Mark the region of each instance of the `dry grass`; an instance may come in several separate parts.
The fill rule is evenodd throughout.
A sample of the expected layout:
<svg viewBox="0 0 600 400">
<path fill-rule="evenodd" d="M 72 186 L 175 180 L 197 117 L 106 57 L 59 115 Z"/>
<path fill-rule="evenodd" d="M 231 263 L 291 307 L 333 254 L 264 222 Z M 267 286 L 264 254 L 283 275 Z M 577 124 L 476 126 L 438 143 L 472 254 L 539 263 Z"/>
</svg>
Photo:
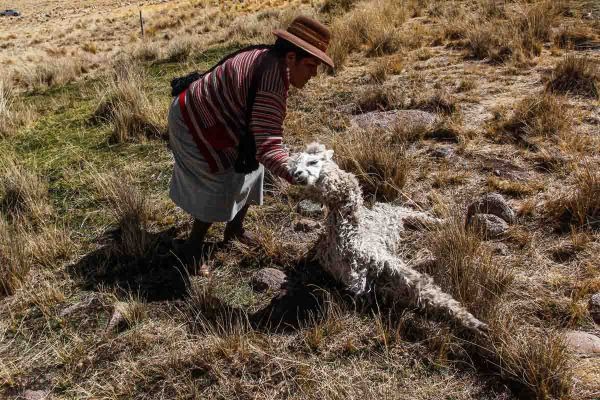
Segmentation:
<svg viewBox="0 0 600 400">
<path fill-rule="evenodd" d="M 590 48 L 592 48 L 597 45 L 598 36 L 594 32 L 589 26 L 582 24 L 576 24 L 572 25 L 562 25 L 554 37 L 554 42 L 557 47 L 564 49 L 584 50 Z"/>
<path fill-rule="evenodd" d="M 512 196 L 516 196 L 517 197 L 530 195 L 543 189 L 543 185 L 541 183 L 532 181 L 521 181 L 502 179 L 495 176 L 490 176 L 487 180 L 487 185 L 492 192 L 495 191 Z"/>
<path fill-rule="evenodd" d="M 468 309 L 481 318 L 489 317 L 496 304 L 514 279 L 514 272 L 509 265 L 494 263 L 491 253 L 485 248 L 475 230 L 465 228 L 464 221 L 457 216 L 450 218 L 446 224 L 431 233 L 428 241 L 430 250 L 435 261 L 435 268 L 427 272 L 433 276 L 436 282 L 449 292 L 458 300 L 466 305 Z"/>
<path fill-rule="evenodd" d="M 568 128 L 570 124 L 569 114 L 565 112 L 565 104 L 562 99 L 551 94 L 544 94 L 530 96 L 526 97 L 519 102 L 510 118 L 500 123 L 499 130 L 504 133 L 512 135 L 516 139 L 539 136 L 549 138 L 556 137 Z"/>
<path fill-rule="evenodd" d="M 52 208 L 49 202 L 48 189 L 46 183 L 36 175 L 14 161 L 8 161 L 2 168 L 0 179 L 0 212 L 4 213 L 11 221 L 16 221 L 36 223 L 43 221 L 51 212 Z"/>
<path fill-rule="evenodd" d="M 380 85 L 366 86 L 360 93 L 358 93 L 354 108 L 354 113 L 359 114 L 374 111 L 386 111 L 400 108 L 403 104 L 404 100 L 402 94 L 393 88 Z"/>
<path fill-rule="evenodd" d="M 54 58 L 31 66 L 24 66 L 16 72 L 15 80 L 24 86 L 29 90 L 34 91 L 42 91 L 49 88 L 65 84 L 71 82 L 89 70 L 86 63 L 80 59 L 68 58 Z"/>
<path fill-rule="evenodd" d="M 96 122 L 110 123 L 114 127 L 109 141 L 116 143 L 139 140 L 149 137 L 160 137 L 166 130 L 162 121 L 163 113 L 157 110 L 157 105 L 151 102 L 144 88 L 144 74 L 129 61 L 122 61 L 115 65 L 114 75 L 99 91 L 101 95 L 98 105 L 91 119 Z"/>
<path fill-rule="evenodd" d="M 153 61 L 160 59 L 161 55 L 160 47 L 156 43 L 148 41 L 144 41 L 134 47 L 131 54 L 133 60 L 146 61 L 146 62 Z"/>
<path fill-rule="evenodd" d="M 96 181 L 100 194 L 108 203 L 110 207 L 110 211 L 118 226 L 119 236 L 115 250 L 122 256 L 138 257 L 142 257 L 147 254 L 152 242 L 148 233 L 148 225 L 152 211 L 146 198 L 138 189 L 133 186 L 130 179 L 126 177 L 108 176 L 98 175 Z"/>
<path fill-rule="evenodd" d="M 7 296 L 13 295 L 17 289 L 21 287 L 31 267 L 31 261 L 29 253 L 25 247 L 25 243 L 19 229 L 8 224 L 0 214 L 0 298 Z"/>
<path fill-rule="evenodd" d="M 562 225 L 567 227 L 572 225 L 592 229 L 596 229 L 600 228 L 600 174 L 597 168 L 592 165 L 588 165 L 577 169 L 575 183 L 570 190 L 566 190 L 556 198 L 546 203 L 545 207 L 548 214 L 559 221 Z"/>
<path fill-rule="evenodd" d="M 26 106 L 23 102 L 20 97 L 16 95 L 11 83 L 7 80 L 3 78 L 0 78 L 0 138 L 4 138 L 13 134 L 21 127 L 29 122 L 33 117 L 33 113 L 30 107 Z"/>
<path fill-rule="evenodd" d="M 595 98 L 600 98 L 600 67 L 589 58 L 572 55 L 568 55 L 556 65 L 551 78 L 546 87 L 551 92 L 572 94 Z"/>
<path fill-rule="evenodd" d="M 371 130 L 351 129 L 333 140 L 333 147 L 338 165 L 343 169 L 356 174 L 365 194 L 381 200 L 391 201 L 397 198 L 401 190 L 407 182 L 410 170 L 410 160 L 401 146 L 390 144 L 382 144 L 384 132 L 377 130 Z"/>
<path fill-rule="evenodd" d="M 400 49 L 401 43 L 398 34 L 398 26 L 403 23 L 407 16 L 405 6 L 401 3 L 389 0 L 377 0 L 375 4 L 365 5 L 358 7 L 334 20 L 331 26 L 332 34 L 332 41 L 328 51 L 335 63 L 337 70 L 341 70 L 349 54 L 364 49 L 367 56 L 379 56 L 396 52 Z"/>
<path fill-rule="evenodd" d="M 433 94 L 429 95 L 417 100 L 413 107 L 421 110 L 449 115 L 455 113 L 458 109 L 457 100 L 445 91 L 437 90 Z"/>
<path fill-rule="evenodd" d="M 542 332 L 532 327 L 524 326 L 522 321 L 518 321 L 508 309 L 494 316 L 491 327 L 491 347 L 494 355 L 490 357 L 491 361 L 504 377 L 518 383 L 523 386 L 522 392 L 525 397 L 538 399 L 569 398 L 572 390 L 572 382 L 571 357 L 563 338 L 558 332 L 552 331 Z"/>
</svg>

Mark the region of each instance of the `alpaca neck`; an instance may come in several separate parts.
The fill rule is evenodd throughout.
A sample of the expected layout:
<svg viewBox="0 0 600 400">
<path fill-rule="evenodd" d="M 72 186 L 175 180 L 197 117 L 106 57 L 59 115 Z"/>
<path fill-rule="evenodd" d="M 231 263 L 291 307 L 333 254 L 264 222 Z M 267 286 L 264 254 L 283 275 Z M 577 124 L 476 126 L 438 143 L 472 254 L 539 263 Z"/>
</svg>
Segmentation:
<svg viewBox="0 0 600 400">
<path fill-rule="evenodd" d="M 335 226 L 357 226 L 358 222 L 358 211 L 362 208 L 363 204 L 362 192 L 359 184 L 354 175 L 340 169 L 334 164 L 329 172 L 329 176 L 335 177 L 329 184 L 336 189 L 331 192 L 327 204 L 329 211 L 329 218 Z"/>
</svg>

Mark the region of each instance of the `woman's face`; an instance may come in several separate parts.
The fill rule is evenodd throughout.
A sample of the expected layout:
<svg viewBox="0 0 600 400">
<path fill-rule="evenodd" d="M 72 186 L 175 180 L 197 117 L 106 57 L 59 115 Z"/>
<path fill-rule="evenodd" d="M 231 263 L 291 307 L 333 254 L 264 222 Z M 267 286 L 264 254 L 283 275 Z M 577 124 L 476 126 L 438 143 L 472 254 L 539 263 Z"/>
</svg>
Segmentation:
<svg viewBox="0 0 600 400">
<path fill-rule="evenodd" d="M 299 89 L 303 88 L 311 78 L 317 75 L 317 72 L 320 61 L 313 57 L 306 57 L 298 61 L 297 61 L 295 53 L 291 52 L 286 55 L 286 62 L 290 72 L 290 84 Z"/>
</svg>

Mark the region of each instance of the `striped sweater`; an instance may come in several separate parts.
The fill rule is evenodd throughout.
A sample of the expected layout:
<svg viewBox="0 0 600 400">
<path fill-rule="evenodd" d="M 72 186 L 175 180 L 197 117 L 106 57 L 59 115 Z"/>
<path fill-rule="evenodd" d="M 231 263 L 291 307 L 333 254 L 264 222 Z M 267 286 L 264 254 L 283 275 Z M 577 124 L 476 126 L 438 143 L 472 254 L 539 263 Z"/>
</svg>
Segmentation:
<svg viewBox="0 0 600 400">
<path fill-rule="evenodd" d="M 209 164 L 212 173 L 218 173 L 232 167 L 237 157 L 237 147 L 240 135 L 246 128 L 246 102 L 251 81 L 260 56 L 268 50 L 256 49 L 238 54 L 190 85 L 179 97 L 179 101 L 185 121 L 200 151 Z M 274 55 L 264 54 L 268 59 L 264 65 L 265 72 L 258 80 L 256 95 L 250 118 L 250 130 L 256 140 L 257 160 L 275 174 L 291 182 L 292 178 L 289 173 L 287 167 L 289 156 L 282 143 L 283 126 L 286 110 L 289 82 L 284 66 Z"/>
</svg>

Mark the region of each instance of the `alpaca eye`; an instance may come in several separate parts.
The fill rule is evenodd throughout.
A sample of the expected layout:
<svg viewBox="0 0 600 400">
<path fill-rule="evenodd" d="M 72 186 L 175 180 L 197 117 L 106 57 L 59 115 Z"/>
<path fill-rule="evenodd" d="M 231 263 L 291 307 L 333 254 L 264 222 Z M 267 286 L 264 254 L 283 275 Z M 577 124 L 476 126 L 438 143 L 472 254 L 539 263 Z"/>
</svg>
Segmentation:
<svg viewBox="0 0 600 400">
<path fill-rule="evenodd" d="M 311 160 L 313 161 L 309 161 L 308 164 L 310 166 L 312 166 L 317 165 L 318 161 L 319 160 Z"/>
</svg>

